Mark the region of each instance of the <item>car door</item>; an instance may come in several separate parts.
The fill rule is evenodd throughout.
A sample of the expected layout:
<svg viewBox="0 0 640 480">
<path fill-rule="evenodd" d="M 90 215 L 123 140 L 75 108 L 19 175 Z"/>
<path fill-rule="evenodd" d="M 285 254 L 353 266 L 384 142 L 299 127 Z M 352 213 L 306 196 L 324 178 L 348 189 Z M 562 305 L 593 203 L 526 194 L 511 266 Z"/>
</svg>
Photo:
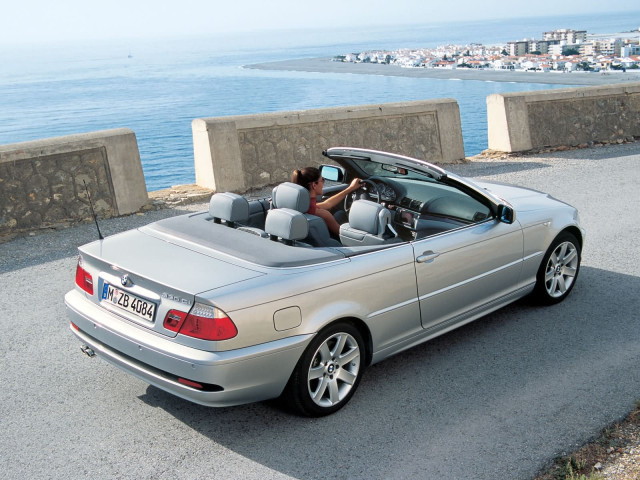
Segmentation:
<svg viewBox="0 0 640 480">
<path fill-rule="evenodd" d="M 517 221 L 510 224 L 491 219 L 483 222 L 422 239 L 413 242 L 418 294 L 422 325 L 426 329 L 440 330 L 455 325 L 476 314 L 487 310 L 518 288 L 522 265 L 523 249 L 523 237 L 520 225 Z"/>
</svg>

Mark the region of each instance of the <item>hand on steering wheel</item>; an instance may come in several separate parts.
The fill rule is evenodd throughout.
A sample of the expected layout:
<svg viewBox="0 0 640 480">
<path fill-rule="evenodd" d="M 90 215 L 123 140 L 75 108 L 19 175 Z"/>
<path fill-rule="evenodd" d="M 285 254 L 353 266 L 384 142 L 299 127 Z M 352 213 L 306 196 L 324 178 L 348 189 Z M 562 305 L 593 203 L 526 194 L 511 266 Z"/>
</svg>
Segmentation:
<svg viewBox="0 0 640 480">
<path fill-rule="evenodd" d="M 355 200 L 362 197 L 362 188 L 359 189 L 350 194 L 345 197 L 344 202 L 344 210 L 348 213 L 352 205 Z M 371 180 L 367 179 L 360 180 L 360 185 L 365 183 L 371 186 L 373 190 L 375 190 L 377 197 L 377 203 L 381 203 L 381 196 L 376 183 Z"/>
</svg>

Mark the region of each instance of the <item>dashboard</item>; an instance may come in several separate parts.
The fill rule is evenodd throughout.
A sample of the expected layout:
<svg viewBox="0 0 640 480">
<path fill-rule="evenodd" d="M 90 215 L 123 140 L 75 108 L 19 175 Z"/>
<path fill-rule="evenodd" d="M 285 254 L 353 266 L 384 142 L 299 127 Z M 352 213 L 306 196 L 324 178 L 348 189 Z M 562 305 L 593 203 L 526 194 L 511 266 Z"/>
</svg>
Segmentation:
<svg viewBox="0 0 640 480">
<path fill-rule="evenodd" d="M 375 183 L 376 189 L 369 183 L 364 183 L 361 189 L 368 193 L 369 196 L 377 200 L 379 195 L 382 202 L 395 202 L 397 197 L 396 190 L 386 181 L 381 180 L 377 177 L 372 177 L 368 180 Z"/>
<path fill-rule="evenodd" d="M 372 201 L 379 201 L 392 211 L 394 227 L 399 227 L 402 236 L 412 239 L 420 238 L 481 221 L 491 217 L 491 212 L 487 206 L 453 187 L 441 183 L 411 179 L 392 179 L 376 177 L 370 177 L 368 182 L 363 185 L 363 189 Z M 376 184 L 374 189 L 371 181 Z"/>
</svg>

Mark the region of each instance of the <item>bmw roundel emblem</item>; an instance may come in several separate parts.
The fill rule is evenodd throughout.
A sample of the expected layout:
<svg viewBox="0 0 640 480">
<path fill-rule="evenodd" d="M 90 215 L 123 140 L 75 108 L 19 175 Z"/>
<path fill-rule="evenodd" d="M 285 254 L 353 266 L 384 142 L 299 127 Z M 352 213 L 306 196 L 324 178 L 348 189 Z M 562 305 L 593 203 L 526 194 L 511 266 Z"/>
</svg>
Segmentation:
<svg viewBox="0 0 640 480">
<path fill-rule="evenodd" d="M 132 285 L 132 281 L 130 279 L 128 274 L 126 274 L 121 277 L 121 282 L 122 286 L 128 286 Z"/>
</svg>

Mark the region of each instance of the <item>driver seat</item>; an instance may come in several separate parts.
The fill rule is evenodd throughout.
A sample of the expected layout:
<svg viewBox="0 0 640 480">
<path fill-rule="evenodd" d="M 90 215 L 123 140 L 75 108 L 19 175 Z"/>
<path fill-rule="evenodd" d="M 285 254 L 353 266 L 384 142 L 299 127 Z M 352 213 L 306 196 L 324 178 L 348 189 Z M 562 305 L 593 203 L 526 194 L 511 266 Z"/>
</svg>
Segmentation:
<svg viewBox="0 0 640 480">
<path fill-rule="evenodd" d="M 373 246 L 399 242 L 397 234 L 391 225 L 391 212 L 381 204 L 367 200 L 356 200 L 353 203 L 349 212 L 349 222 L 340 226 L 340 237 L 341 243 L 345 246 Z"/>
<path fill-rule="evenodd" d="M 310 195 L 309 190 L 299 185 L 290 182 L 286 182 L 274 187 L 272 195 L 272 208 L 276 209 L 287 208 L 302 213 L 307 220 L 309 226 L 307 237 L 302 241 L 316 247 L 337 247 L 341 246 L 339 242 L 331 237 L 327 226 L 322 218 L 307 213 L 310 203 Z"/>
</svg>

